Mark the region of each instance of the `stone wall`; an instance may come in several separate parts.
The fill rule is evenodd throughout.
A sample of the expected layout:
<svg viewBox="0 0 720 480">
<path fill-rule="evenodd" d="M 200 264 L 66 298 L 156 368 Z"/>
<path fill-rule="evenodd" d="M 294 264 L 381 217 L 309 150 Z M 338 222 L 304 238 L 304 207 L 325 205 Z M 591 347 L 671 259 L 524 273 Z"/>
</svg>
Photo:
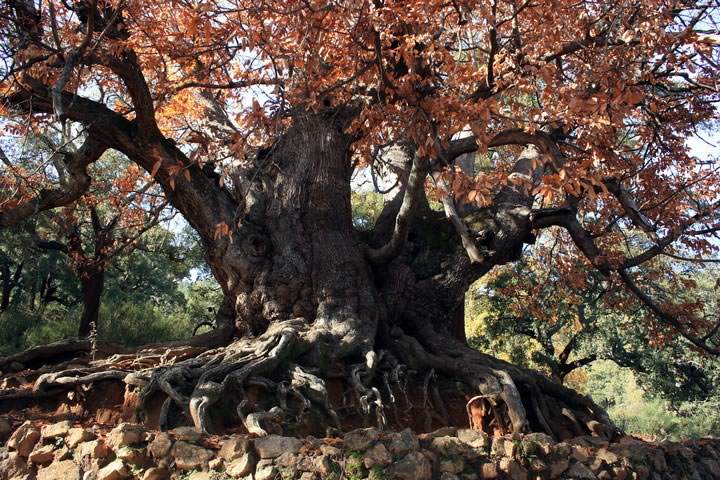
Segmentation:
<svg viewBox="0 0 720 480">
<path fill-rule="evenodd" d="M 611 444 L 596 437 L 581 437 L 560 444 L 543 434 L 514 435 L 492 438 L 476 430 L 447 428 L 428 434 L 417 435 L 411 431 L 383 432 L 371 428 L 352 431 L 339 438 L 297 438 L 272 435 L 253 439 L 245 435 L 225 436 L 203 436 L 187 426 L 165 433 L 148 431 L 142 426 L 124 423 L 109 431 L 72 425 L 68 420 L 54 424 L 39 426 L 26 422 L 13 431 L 4 447 L 0 448 L 0 479 L 33 480 L 118 480 L 134 478 L 148 480 L 178 479 L 187 480 L 232 479 L 260 480 L 321 479 L 375 480 L 392 479 L 408 480 L 539 479 L 720 479 L 720 440 L 703 440 L 681 443 L 650 444 L 628 437 Z"/>
</svg>

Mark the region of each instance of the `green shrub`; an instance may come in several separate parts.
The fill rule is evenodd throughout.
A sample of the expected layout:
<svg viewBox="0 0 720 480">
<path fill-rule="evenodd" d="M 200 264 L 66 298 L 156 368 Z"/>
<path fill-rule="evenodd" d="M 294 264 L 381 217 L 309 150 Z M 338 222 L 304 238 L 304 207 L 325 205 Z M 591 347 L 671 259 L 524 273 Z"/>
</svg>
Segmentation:
<svg viewBox="0 0 720 480">
<path fill-rule="evenodd" d="M 145 344 L 186 339 L 192 334 L 192 328 L 188 317 L 174 310 L 154 305 L 148 302 L 140 303 L 120 302 L 122 303 L 106 303 L 101 306 L 98 330 L 99 340 L 103 342 L 117 343 L 129 346 L 137 346 Z"/>
<path fill-rule="evenodd" d="M 76 335 L 79 323 L 77 312 L 52 304 L 42 311 L 34 311 L 17 306 L 12 306 L 0 315 L 0 355 L 8 355 L 36 345 L 44 344 L 72 337 Z"/>
<path fill-rule="evenodd" d="M 629 369 L 620 367 L 609 361 L 597 362 L 587 369 L 587 380 L 583 389 L 584 393 L 590 394 L 596 402 L 607 409 L 610 416 L 617 426 L 628 433 L 651 437 L 657 440 L 679 440 L 717 434 L 720 430 L 720 399 L 711 393 L 706 401 L 687 401 L 674 405 L 669 401 L 652 395 L 638 385 L 635 374 Z"/>
<path fill-rule="evenodd" d="M 22 349 L 24 345 L 24 336 L 26 332 L 33 324 L 37 322 L 37 317 L 30 312 L 12 306 L 0 315 L 0 355 L 7 355 Z"/>
<path fill-rule="evenodd" d="M 37 318 L 29 329 L 25 333 L 22 349 L 76 337 L 79 326 L 79 315 L 74 312 L 56 318 L 46 317 L 41 321 Z"/>
<path fill-rule="evenodd" d="M 99 313 L 98 341 L 134 346 L 152 343 L 186 339 L 191 336 L 195 321 L 183 306 L 174 307 L 165 305 L 157 305 L 149 301 L 140 303 L 129 301 L 112 301 L 104 300 Z M 12 307 L 0 315 L 0 355 L 8 355 L 35 346 L 77 337 L 81 307 L 77 306 L 68 308 L 55 304 L 50 304 L 42 311 L 31 311 L 27 309 Z"/>
</svg>

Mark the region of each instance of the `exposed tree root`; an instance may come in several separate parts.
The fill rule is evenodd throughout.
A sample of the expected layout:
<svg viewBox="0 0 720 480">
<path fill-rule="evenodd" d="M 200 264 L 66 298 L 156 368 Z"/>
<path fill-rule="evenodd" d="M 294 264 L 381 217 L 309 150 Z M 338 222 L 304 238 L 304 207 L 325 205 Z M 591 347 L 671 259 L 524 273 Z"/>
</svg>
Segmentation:
<svg viewBox="0 0 720 480">
<path fill-rule="evenodd" d="M 264 436 L 269 433 L 267 427 L 263 428 L 268 422 L 278 424 L 285 419 L 285 413 L 281 408 L 276 406 L 271 408 L 269 411 L 259 411 L 245 415 L 242 412 L 242 407 L 248 402 L 244 399 L 238 407 L 238 414 L 248 432 L 260 436 Z"/>
<path fill-rule="evenodd" d="M 85 356 L 90 352 L 91 346 L 89 340 L 68 340 L 30 348 L 24 351 L 0 359 L 0 371 L 8 371 L 13 372 L 24 369 L 27 366 L 41 366 L 45 361 L 54 360 L 60 357 L 65 358 L 69 357 L 72 358 Z"/>
<path fill-rule="evenodd" d="M 393 340 L 399 357 L 412 368 L 418 370 L 434 369 L 444 375 L 462 379 L 469 385 L 476 387 L 480 394 L 473 394 L 466 406 L 472 428 L 490 428 L 504 431 L 523 432 L 539 427 L 554 438 L 563 438 L 568 436 L 565 430 L 570 429 L 574 435 L 590 434 L 612 437 L 619 433 L 602 408 L 595 404 L 592 400 L 554 382 L 537 372 L 520 368 L 471 349 L 457 341 L 438 335 L 428 324 L 419 324 L 412 337 L 399 329 L 393 330 Z M 479 417 L 491 416 L 492 420 L 483 424 L 474 420 L 470 411 L 477 406 Z"/>
<path fill-rule="evenodd" d="M 240 423 L 251 433 L 262 435 L 278 430 L 282 425 L 299 424 L 309 415 L 321 419 L 323 425 L 341 428 L 344 418 L 358 415 L 381 429 L 398 422 L 412 410 L 417 418 L 424 411 L 427 430 L 433 425 L 448 425 L 451 421 L 442 391 L 453 390 L 459 396 L 461 389 L 469 396 L 465 406 L 469 426 L 492 433 L 543 431 L 556 438 L 587 434 L 612 437 L 617 431 L 602 410 L 589 399 L 555 383 L 538 373 L 516 367 L 473 350 L 460 343 L 439 335 L 428 325 L 418 324 L 412 334 L 395 327 L 385 350 L 367 350 L 357 363 L 357 353 L 343 357 L 334 355 L 339 349 L 326 349 L 324 365 L 318 365 L 317 338 L 322 337 L 325 345 L 332 345 L 333 337 L 316 324 L 310 325 L 300 318 L 272 323 L 267 331 L 257 338 L 241 338 L 224 347 L 209 350 L 191 346 L 156 346 L 80 364 L 61 363 L 61 368 L 51 371 L 46 367 L 35 373 L 26 372 L 26 377 L 34 381 L 32 390 L 15 389 L 0 391 L 0 399 L 31 398 L 60 393 L 104 380 L 124 382 L 127 391 L 138 397 L 137 407 L 140 419 L 152 398 L 162 399 L 159 417 L 160 428 L 171 428 L 179 417 L 204 432 L 213 432 L 220 421 L 227 422 L 227 412 L 236 412 L 235 423 Z M 341 404 L 332 404 L 325 379 L 341 380 L 346 389 Z M 422 400 L 412 403 L 408 385 L 420 391 Z M 262 394 L 250 395 L 251 389 Z M 368 339 L 359 339 L 364 346 Z"/>
</svg>

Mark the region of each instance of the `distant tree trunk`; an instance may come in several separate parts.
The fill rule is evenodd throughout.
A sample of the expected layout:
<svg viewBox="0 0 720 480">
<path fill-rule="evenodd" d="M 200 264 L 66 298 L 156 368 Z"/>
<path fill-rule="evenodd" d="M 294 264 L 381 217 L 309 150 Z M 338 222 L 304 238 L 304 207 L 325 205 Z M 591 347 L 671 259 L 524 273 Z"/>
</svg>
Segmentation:
<svg viewBox="0 0 720 480">
<path fill-rule="evenodd" d="M 101 297 L 104 289 L 105 271 L 101 269 L 84 272 L 80 275 L 82 304 L 82 310 L 78 335 L 81 337 L 87 337 L 91 332 L 93 322 L 97 327 Z"/>
<path fill-rule="evenodd" d="M 36 309 L 36 299 L 37 295 L 38 285 L 37 274 L 36 277 L 33 281 L 31 285 L 31 289 L 28 302 L 28 307 L 29 305 L 30 310 L 35 311 Z"/>
<path fill-rule="evenodd" d="M 10 273 L 10 267 L 5 263 L 2 267 L 2 297 L 0 301 L 0 312 L 4 311 L 8 308 L 10 301 L 10 295 L 12 288 L 11 278 Z"/>
<path fill-rule="evenodd" d="M 19 262 L 11 276 L 10 268 L 8 264 L 3 265 L 2 274 L 3 281 L 2 286 L 2 296 L 0 300 L 0 312 L 6 311 L 10 304 L 13 289 L 19 284 L 20 277 L 24 266 L 24 262 Z"/>
<path fill-rule="evenodd" d="M 47 272 L 40 277 L 40 282 L 38 291 L 39 303 L 38 307 L 36 310 L 38 317 L 42 317 L 47 306 L 51 300 L 54 288 L 52 285 L 53 275 L 52 277 L 52 272 Z"/>
</svg>

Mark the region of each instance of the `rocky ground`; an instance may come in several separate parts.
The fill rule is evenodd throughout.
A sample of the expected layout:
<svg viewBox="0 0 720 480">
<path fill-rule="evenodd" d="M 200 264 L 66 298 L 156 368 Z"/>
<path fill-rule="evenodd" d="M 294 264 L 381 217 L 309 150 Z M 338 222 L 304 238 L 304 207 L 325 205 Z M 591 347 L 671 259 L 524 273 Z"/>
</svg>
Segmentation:
<svg viewBox="0 0 720 480">
<path fill-rule="evenodd" d="M 13 429 L 6 419 L 0 418 L 0 434 L 9 437 L 4 447 L 0 448 L 0 478 L 23 480 L 117 480 L 133 478 L 147 480 L 179 479 L 186 480 L 234 479 L 258 480 L 323 479 L 341 480 L 382 479 L 418 480 L 531 479 L 720 479 L 720 440 L 700 440 L 692 442 L 653 444 L 626 437 L 612 444 L 595 437 L 580 437 L 559 444 L 544 434 L 513 435 L 491 438 L 477 430 L 449 428 L 418 435 L 409 430 L 398 432 L 381 432 L 373 428 L 355 430 L 337 438 L 297 438 L 274 435 L 252 438 L 246 435 L 205 436 L 188 427 L 177 428 L 169 432 L 154 432 L 136 424 L 122 423 L 111 430 L 75 426 L 68 420 L 40 426 L 28 421 Z"/>
</svg>

